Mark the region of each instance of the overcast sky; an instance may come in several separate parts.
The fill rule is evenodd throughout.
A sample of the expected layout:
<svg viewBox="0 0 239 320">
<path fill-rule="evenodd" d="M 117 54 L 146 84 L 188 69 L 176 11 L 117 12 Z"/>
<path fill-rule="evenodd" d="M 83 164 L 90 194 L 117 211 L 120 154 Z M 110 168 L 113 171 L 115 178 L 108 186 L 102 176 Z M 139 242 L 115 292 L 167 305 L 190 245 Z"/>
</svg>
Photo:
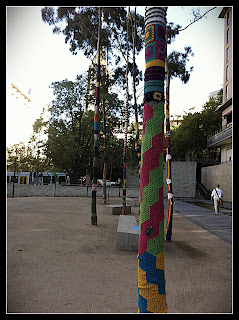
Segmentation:
<svg viewBox="0 0 239 320">
<path fill-rule="evenodd" d="M 52 28 L 41 20 L 41 7 L 7 7 L 7 77 L 6 81 L 7 87 L 6 125 L 7 129 L 6 144 L 10 146 L 21 141 L 28 141 L 32 133 L 32 125 L 39 116 L 43 106 L 49 103 L 53 99 L 52 90 L 48 86 L 54 81 L 60 81 L 66 79 L 75 80 L 77 74 L 81 74 L 87 70 L 91 62 L 80 51 L 75 57 L 69 50 L 69 45 L 65 44 L 63 35 L 52 34 Z M 217 19 L 222 7 L 219 7 L 208 13 L 207 17 L 200 20 L 179 34 L 173 44 L 168 47 L 168 53 L 173 50 L 184 51 L 184 46 L 191 46 L 194 53 L 188 64 L 188 68 L 194 66 L 189 83 L 184 85 L 176 78 L 171 81 L 170 102 L 170 114 L 182 114 L 195 106 L 195 111 L 200 110 L 201 106 L 208 100 L 209 93 L 222 88 L 223 80 L 223 29 L 223 19 Z M 173 22 L 184 27 L 193 19 L 192 8 L 199 8 L 201 15 L 212 7 L 188 7 L 174 6 L 168 7 L 167 16 L 168 22 Z M 31 87 L 30 98 L 32 102 L 28 104 L 20 95 L 17 100 L 10 83 L 15 84 L 26 95 Z M 137 58 L 138 66 L 145 73 L 144 49 Z M 138 7 L 137 11 L 144 15 L 144 7 Z M 139 87 L 144 86 L 142 81 Z M 142 102 L 142 96 L 138 102 Z"/>
</svg>

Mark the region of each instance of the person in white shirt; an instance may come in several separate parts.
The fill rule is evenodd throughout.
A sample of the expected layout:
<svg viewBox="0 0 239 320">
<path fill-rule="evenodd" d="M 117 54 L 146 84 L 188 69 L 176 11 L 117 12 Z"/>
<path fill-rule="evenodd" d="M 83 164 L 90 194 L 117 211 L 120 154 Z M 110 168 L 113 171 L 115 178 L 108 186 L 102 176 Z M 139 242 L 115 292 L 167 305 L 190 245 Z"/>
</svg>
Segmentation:
<svg viewBox="0 0 239 320">
<path fill-rule="evenodd" d="M 211 199 L 215 200 L 214 201 L 215 215 L 218 215 L 219 213 L 219 200 L 223 197 L 223 193 L 221 189 L 218 187 L 220 187 L 219 183 L 215 189 L 214 188 L 211 194 Z"/>
</svg>

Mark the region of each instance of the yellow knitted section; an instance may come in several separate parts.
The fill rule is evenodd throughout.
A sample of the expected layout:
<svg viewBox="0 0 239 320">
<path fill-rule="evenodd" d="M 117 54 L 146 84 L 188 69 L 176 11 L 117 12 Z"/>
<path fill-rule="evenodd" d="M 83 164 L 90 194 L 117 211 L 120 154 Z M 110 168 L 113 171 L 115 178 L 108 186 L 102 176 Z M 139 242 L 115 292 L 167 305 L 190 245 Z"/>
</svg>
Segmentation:
<svg viewBox="0 0 239 320">
<path fill-rule="evenodd" d="M 164 295 L 160 295 L 158 291 L 158 286 L 154 284 L 148 283 L 146 281 L 146 272 L 144 271 L 140 268 L 138 268 L 138 287 L 139 293 L 143 298 L 147 299 L 147 311 L 154 313 L 166 313 L 168 309 L 168 307 L 166 304 L 166 296 Z M 156 262 L 161 265 L 162 265 L 162 255 L 161 258 Z M 139 314 L 139 309 L 138 312 Z"/>
<path fill-rule="evenodd" d="M 164 256 L 164 252 L 160 253 L 156 258 L 156 267 L 157 269 L 161 269 L 161 270 L 165 271 Z"/>
<path fill-rule="evenodd" d="M 166 304 L 166 296 L 164 295 L 159 295 L 158 293 L 158 295 L 147 300 L 147 309 L 149 312 L 156 313 L 167 313 L 168 307 Z"/>
<path fill-rule="evenodd" d="M 161 60 L 157 59 L 158 60 L 153 60 L 146 63 L 146 69 L 150 67 L 155 66 L 165 67 L 165 62 Z"/>
</svg>

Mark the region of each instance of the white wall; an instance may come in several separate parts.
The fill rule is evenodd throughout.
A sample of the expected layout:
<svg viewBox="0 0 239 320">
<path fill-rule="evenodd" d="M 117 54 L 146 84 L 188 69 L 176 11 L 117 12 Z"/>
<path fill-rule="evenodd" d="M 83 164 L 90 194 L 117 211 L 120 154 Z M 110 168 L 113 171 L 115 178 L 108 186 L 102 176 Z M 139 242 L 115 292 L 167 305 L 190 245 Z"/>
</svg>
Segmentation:
<svg viewBox="0 0 239 320">
<path fill-rule="evenodd" d="M 208 190 L 212 190 L 217 186 L 215 185 L 220 184 L 220 188 L 222 189 L 224 195 L 223 200 L 232 202 L 232 163 L 224 163 L 226 164 L 214 165 L 215 166 L 202 167 L 201 172 L 201 181 Z"/>
</svg>

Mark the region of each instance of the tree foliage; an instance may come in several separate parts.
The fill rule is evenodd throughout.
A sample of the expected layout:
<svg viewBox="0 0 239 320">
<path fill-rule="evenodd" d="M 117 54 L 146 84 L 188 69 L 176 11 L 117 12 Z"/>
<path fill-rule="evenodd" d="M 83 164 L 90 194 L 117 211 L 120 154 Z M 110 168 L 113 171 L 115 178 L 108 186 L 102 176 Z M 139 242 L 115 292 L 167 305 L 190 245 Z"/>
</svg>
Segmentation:
<svg viewBox="0 0 239 320">
<path fill-rule="evenodd" d="M 221 124 L 220 115 L 219 113 L 215 111 L 218 105 L 222 104 L 222 91 L 221 89 L 216 98 L 210 98 L 208 102 L 202 107 L 202 111 L 194 113 L 195 114 L 190 113 L 184 118 L 181 125 L 171 130 L 171 153 L 174 160 L 186 160 L 188 157 L 192 160 L 196 160 L 204 164 L 212 163 L 217 161 L 218 154 L 218 150 L 208 149 L 207 146 L 207 137 L 211 134 L 219 129 Z"/>
<path fill-rule="evenodd" d="M 189 70 L 186 69 L 187 63 L 189 60 L 189 55 L 194 56 L 191 47 L 185 47 L 184 49 L 184 53 L 181 53 L 174 50 L 174 51 L 169 54 L 167 58 L 168 62 L 169 75 L 172 78 L 178 77 L 182 82 L 186 84 L 189 81 L 190 77 L 190 72 L 194 71 L 192 66 Z"/>
<path fill-rule="evenodd" d="M 91 156 L 93 141 L 93 133 L 91 124 L 93 123 L 94 116 L 92 111 L 85 113 L 86 82 L 87 83 L 85 76 L 81 75 L 82 76 L 77 76 L 76 81 L 69 81 L 66 79 L 62 81 L 54 82 L 50 86 L 53 90 L 55 98 L 51 103 L 49 108 L 50 114 L 47 145 L 46 143 L 47 156 L 52 160 L 54 165 L 58 167 L 61 171 L 64 170 L 69 173 L 72 183 L 76 183 L 79 179 L 79 175 L 87 165 L 90 154 Z"/>
<path fill-rule="evenodd" d="M 65 43 L 70 44 L 70 50 L 73 54 L 77 54 L 77 50 L 83 51 L 86 57 L 93 59 L 96 49 L 97 39 L 98 18 L 97 7 L 46 7 L 42 9 L 42 17 L 43 21 L 54 27 L 52 33 L 62 33 L 65 37 Z M 126 59 L 127 35 L 126 20 L 127 12 L 125 7 L 102 7 L 103 14 L 102 35 L 102 47 L 107 48 L 109 61 L 116 67 L 112 73 L 112 78 L 116 84 L 120 85 L 124 89 L 125 85 L 126 67 L 125 63 Z M 170 76 L 174 77 L 178 77 L 185 83 L 187 83 L 193 68 L 186 70 L 186 65 L 190 55 L 193 56 L 191 47 L 186 46 L 183 53 L 174 51 L 168 55 Z M 144 48 L 144 17 L 136 13 L 136 37 L 135 41 L 136 55 Z M 170 22 L 167 25 L 167 43 L 171 44 L 179 33 L 181 26 Z M 133 44 L 133 13 L 130 13 L 130 20 L 131 26 L 129 29 L 129 51 L 132 52 Z M 136 82 L 142 81 L 142 72 L 136 65 Z M 130 73 L 132 74 L 132 64 L 130 61 L 129 66 Z"/>
<path fill-rule="evenodd" d="M 97 46 L 98 14 L 98 7 L 46 7 L 42 9 L 42 20 L 55 28 L 53 28 L 53 33 L 62 33 L 65 37 L 65 43 L 70 44 L 70 50 L 73 54 L 77 54 L 77 50 L 82 50 L 87 57 L 92 59 L 95 54 Z M 102 47 L 108 48 L 109 52 L 115 55 L 115 62 L 120 61 L 119 56 L 112 51 L 117 48 L 122 51 L 125 51 L 126 47 L 126 17 L 127 13 L 124 7 L 102 7 L 103 17 L 103 22 L 101 32 L 102 41 L 101 42 Z M 143 18 L 139 15 L 137 15 L 137 23 L 140 35 L 143 30 Z M 138 51 L 141 51 L 143 45 L 142 38 L 140 37 L 137 42 Z"/>
</svg>

